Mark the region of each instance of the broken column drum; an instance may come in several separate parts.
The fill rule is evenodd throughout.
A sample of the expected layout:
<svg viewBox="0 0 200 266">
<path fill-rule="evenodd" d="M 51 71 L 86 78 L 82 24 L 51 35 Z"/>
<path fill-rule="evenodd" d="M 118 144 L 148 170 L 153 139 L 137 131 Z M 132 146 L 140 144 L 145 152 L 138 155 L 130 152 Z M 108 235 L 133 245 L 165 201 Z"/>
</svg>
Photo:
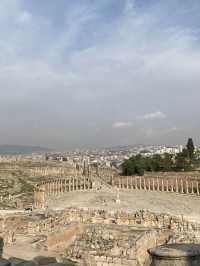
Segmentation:
<svg viewBox="0 0 200 266">
<path fill-rule="evenodd" d="M 152 260 L 150 265 L 153 266 L 199 266 L 200 264 L 200 245 L 196 244 L 168 244 L 170 245 L 165 245 L 161 246 L 148 250 Z"/>
</svg>

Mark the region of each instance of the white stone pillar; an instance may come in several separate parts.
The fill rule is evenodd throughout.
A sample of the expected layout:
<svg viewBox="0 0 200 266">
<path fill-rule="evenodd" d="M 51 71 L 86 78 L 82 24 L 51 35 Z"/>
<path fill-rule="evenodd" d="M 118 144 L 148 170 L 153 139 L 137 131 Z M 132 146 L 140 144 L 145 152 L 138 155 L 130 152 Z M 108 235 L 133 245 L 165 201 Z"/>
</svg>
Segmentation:
<svg viewBox="0 0 200 266">
<path fill-rule="evenodd" d="M 58 194 L 60 197 L 61 191 L 61 180 L 59 178 L 58 183 Z"/>
<path fill-rule="evenodd" d="M 85 192 L 86 188 L 86 179 L 84 175 L 83 180 L 83 189 Z"/>
<path fill-rule="evenodd" d="M 138 184 L 137 183 L 138 179 L 139 178 L 135 177 L 135 187 L 136 191 L 138 188 Z"/>
<path fill-rule="evenodd" d="M 196 181 L 196 192 L 198 196 L 199 194 L 199 183 L 200 182 Z"/>
<path fill-rule="evenodd" d="M 155 191 L 155 181 L 153 177 L 153 186 L 152 190 Z"/>
<path fill-rule="evenodd" d="M 54 196 L 54 180 L 52 180 L 51 183 L 51 195 Z"/>
<path fill-rule="evenodd" d="M 189 192 L 188 184 L 188 180 L 186 180 L 186 194 L 190 193 Z"/>
<path fill-rule="evenodd" d="M 163 193 L 164 189 L 164 182 L 162 178 L 161 182 L 162 186 L 161 184 L 162 188 L 163 189 L 161 189 Z"/>
<path fill-rule="evenodd" d="M 148 182 L 148 189 L 150 192 L 151 188 L 151 179 L 149 177 Z"/>
<path fill-rule="evenodd" d="M 57 182 L 58 181 L 54 180 L 54 194 L 56 197 L 57 193 Z"/>
<path fill-rule="evenodd" d="M 183 184 L 183 180 L 181 178 L 181 193 L 184 193 Z"/>
<path fill-rule="evenodd" d="M 171 192 L 174 192 L 174 181 L 175 180 L 171 179 Z"/>
<path fill-rule="evenodd" d="M 144 190 L 146 190 L 146 181 L 144 177 L 143 180 Z"/>
<path fill-rule="evenodd" d="M 131 177 L 131 189 L 135 188 L 134 187 L 134 177 Z"/>
<path fill-rule="evenodd" d="M 178 181 L 176 177 L 176 193 L 180 192 L 179 191 L 178 185 Z"/>
<path fill-rule="evenodd" d="M 192 189 L 191 193 L 194 194 L 194 184 L 192 180 L 191 185 L 191 191 Z"/>
<path fill-rule="evenodd" d="M 166 191 L 169 192 L 169 182 L 170 181 L 166 180 Z"/>
<path fill-rule="evenodd" d="M 142 181 L 140 176 L 139 178 L 139 188 L 141 191 L 142 187 Z"/>
</svg>

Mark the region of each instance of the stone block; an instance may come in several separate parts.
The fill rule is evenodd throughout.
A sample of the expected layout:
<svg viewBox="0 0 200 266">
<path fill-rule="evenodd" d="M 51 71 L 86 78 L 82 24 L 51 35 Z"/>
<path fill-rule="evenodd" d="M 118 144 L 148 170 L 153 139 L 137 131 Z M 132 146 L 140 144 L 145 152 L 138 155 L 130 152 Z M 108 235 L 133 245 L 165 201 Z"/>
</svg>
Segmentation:
<svg viewBox="0 0 200 266">
<path fill-rule="evenodd" d="M 36 264 L 36 265 L 40 266 L 45 265 L 57 263 L 57 262 L 56 258 L 52 257 L 48 257 L 38 256 L 39 257 L 35 257 L 33 260 Z"/>
<path fill-rule="evenodd" d="M 18 258 L 14 257 L 12 257 L 10 258 L 9 259 L 10 264 L 11 262 L 11 266 L 14 266 L 25 262 L 25 260 Z"/>
<path fill-rule="evenodd" d="M 9 262 L 10 261 L 2 258 L 0 260 L 0 266 L 9 266 L 12 264 Z"/>
</svg>

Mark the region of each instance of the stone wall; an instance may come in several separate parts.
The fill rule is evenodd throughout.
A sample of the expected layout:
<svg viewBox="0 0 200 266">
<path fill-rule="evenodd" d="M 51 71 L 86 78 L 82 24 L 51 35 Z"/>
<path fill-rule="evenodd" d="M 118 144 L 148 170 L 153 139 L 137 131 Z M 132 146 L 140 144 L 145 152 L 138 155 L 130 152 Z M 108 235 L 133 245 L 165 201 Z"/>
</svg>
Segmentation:
<svg viewBox="0 0 200 266">
<path fill-rule="evenodd" d="M 200 224 L 193 222 L 187 220 L 182 217 L 177 217 L 166 214 L 160 214 L 151 212 L 144 210 L 139 211 L 131 213 L 121 212 L 123 211 L 110 212 L 106 212 L 103 210 L 91 210 L 70 208 L 64 211 L 57 212 L 47 215 L 47 216 L 37 220 L 33 219 L 29 221 L 28 229 L 30 233 L 46 233 L 55 231 L 60 228 L 64 228 L 67 224 L 68 225 L 72 223 L 91 224 L 112 224 L 132 226 L 141 226 L 150 228 L 169 229 L 173 231 L 181 234 L 187 232 L 193 235 L 197 235 L 200 231 Z"/>
<path fill-rule="evenodd" d="M 54 250 L 68 256 L 72 259 L 87 259 L 93 261 L 97 266 L 136 265 L 144 265 L 148 259 L 147 249 L 165 243 L 179 243 L 183 242 L 192 243 L 200 243 L 200 224 L 190 222 L 181 217 L 176 217 L 165 214 L 158 214 L 143 210 L 132 213 L 126 213 L 121 211 L 109 212 L 99 210 L 73 209 L 71 208 L 64 211 L 48 213 L 36 213 L 31 216 L 25 215 L 18 215 L 2 217 L 0 220 L 0 234 L 5 240 L 5 244 L 10 244 L 15 241 L 15 234 L 22 234 L 38 236 L 45 236 L 44 241 L 39 244 L 46 249 Z M 87 252 L 88 256 L 84 257 Z"/>
</svg>

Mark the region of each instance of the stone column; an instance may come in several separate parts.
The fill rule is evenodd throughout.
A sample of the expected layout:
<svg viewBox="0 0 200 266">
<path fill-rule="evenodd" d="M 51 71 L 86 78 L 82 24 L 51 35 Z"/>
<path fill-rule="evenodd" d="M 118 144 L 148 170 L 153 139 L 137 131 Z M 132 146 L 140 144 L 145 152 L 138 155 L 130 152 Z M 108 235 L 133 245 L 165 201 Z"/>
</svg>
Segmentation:
<svg viewBox="0 0 200 266">
<path fill-rule="evenodd" d="M 138 188 L 138 184 L 137 183 L 138 179 L 139 178 L 135 177 L 135 187 L 136 191 Z"/>
<path fill-rule="evenodd" d="M 34 193 L 34 208 L 37 208 L 37 192 L 35 188 Z"/>
<path fill-rule="evenodd" d="M 63 195 L 64 191 L 64 179 L 62 177 L 61 182 L 61 192 Z"/>
<path fill-rule="evenodd" d="M 200 245 L 198 244 L 167 244 L 169 245 L 164 245 L 151 249 L 147 250 L 151 256 L 152 260 L 150 266 L 195 266 L 200 265 Z"/>
<path fill-rule="evenodd" d="M 146 190 L 146 181 L 144 177 L 143 180 L 144 190 Z"/>
<path fill-rule="evenodd" d="M 155 182 L 153 177 L 153 186 L 152 190 L 155 191 Z"/>
<path fill-rule="evenodd" d="M 54 180 L 54 195 L 57 196 L 57 180 Z"/>
<path fill-rule="evenodd" d="M 191 185 L 191 191 L 192 189 L 191 193 L 194 194 L 194 184 L 192 180 Z"/>
<path fill-rule="evenodd" d="M 188 194 L 189 193 L 188 182 L 186 179 L 186 194 Z"/>
<path fill-rule="evenodd" d="M 62 189 L 62 194 L 64 194 L 65 190 L 64 191 L 65 187 L 65 181 L 62 177 L 62 185 L 61 183 L 62 187 L 61 185 Z"/>
<path fill-rule="evenodd" d="M 76 190 L 79 190 L 80 180 L 77 176 L 76 179 Z"/>
<path fill-rule="evenodd" d="M 60 180 L 58 178 L 57 183 L 57 194 L 59 197 L 60 193 Z"/>
<path fill-rule="evenodd" d="M 169 192 L 169 181 L 167 179 L 166 184 L 166 191 Z"/>
<path fill-rule="evenodd" d="M 176 177 L 176 193 L 180 192 L 179 191 L 178 185 L 178 181 Z"/>
<path fill-rule="evenodd" d="M 162 193 L 164 190 L 164 180 L 162 178 L 161 182 L 162 186 Z"/>
<path fill-rule="evenodd" d="M 57 196 L 57 180 L 54 180 L 54 195 Z"/>
<path fill-rule="evenodd" d="M 65 181 L 64 185 L 65 187 L 64 191 L 66 194 L 67 190 L 67 179 L 65 177 L 65 179 L 64 183 Z"/>
<path fill-rule="evenodd" d="M 90 191 L 92 182 L 91 180 L 91 177 L 88 177 L 88 188 Z"/>
<path fill-rule="evenodd" d="M 161 190 L 160 189 L 159 186 L 160 188 L 159 183 L 159 178 L 157 178 L 157 191 Z"/>
<path fill-rule="evenodd" d="M 61 192 L 61 185 L 60 181 L 62 180 L 58 179 L 58 196 L 60 196 Z"/>
<path fill-rule="evenodd" d="M 131 189 L 135 188 L 134 187 L 134 177 L 131 177 Z"/>
<path fill-rule="evenodd" d="M 139 176 L 139 188 L 141 191 L 142 187 L 141 176 L 140 178 Z"/>
<path fill-rule="evenodd" d="M 149 177 L 148 182 L 148 189 L 150 192 L 151 188 L 151 179 Z"/>
<path fill-rule="evenodd" d="M 43 210 L 45 207 L 45 191 L 42 191 L 42 206 L 41 206 Z"/>
<path fill-rule="evenodd" d="M 181 178 L 181 193 L 184 193 L 183 184 L 183 180 Z"/>
<path fill-rule="evenodd" d="M 50 181 L 47 181 L 48 187 L 48 196 L 52 195 L 51 194 L 51 185 Z"/>
<path fill-rule="evenodd" d="M 68 190 L 70 193 L 71 189 L 71 177 L 69 177 L 68 180 Z"/>
<path fill-rule="evenodd" d="M 52 193 L 52 184 L 50 180 L 49 182 L 49 191 L 50 189 L 49 193 L 50 192 L 49 194 L 51 197 Z"/>
<path fill-rule="evenodd" d="M 113 186 L 113 175 L 111 175 L 110 180 L 111 186 Z"/>
<path fill-rule="evenodd" d="M 86 188 L 86 179 L 84 175 L 83 180 L 83 189 L 85 192 Z"/>
<path fill-rule="evenodd" d="M 124 177 L 123 176 L 122 183 L 123 185 L 123 189 L 127 188 L 126 187 L 126 181 Z"/>
<path fill-rule="evenodd" d="M 53 194 L 55 197 L 56 193 L 56 180 L 51 181 L 53 182 Z"/>
<path fill-rule="evenodd" d="M 197 193 L 196 191 L 197 195 L 199 195 L 199 183 L 200 182 L 196 181 L 196 189 Z"/>
<path fill-rule="evenodd" d="M 52 180 L 51 183 L 51 195 L 54 196 L 54 180 Z"/>
<path fill-rule="evenodd" d="M 174 192 L 173 179 L 171 181 L 171 192 Z"/>
<path fill-rule="evenodd" d="M 77 190 L 77 178 L 75 178 L 74 181 L 75 186 L 75 190 Z"/>
<path fill-rule="evenodd" d="M 126 183 L 126 188 L 129 189 L 129 177 L 127 175 L 127 181 L 126 179 L 127 185 Z"/>
</svg>

